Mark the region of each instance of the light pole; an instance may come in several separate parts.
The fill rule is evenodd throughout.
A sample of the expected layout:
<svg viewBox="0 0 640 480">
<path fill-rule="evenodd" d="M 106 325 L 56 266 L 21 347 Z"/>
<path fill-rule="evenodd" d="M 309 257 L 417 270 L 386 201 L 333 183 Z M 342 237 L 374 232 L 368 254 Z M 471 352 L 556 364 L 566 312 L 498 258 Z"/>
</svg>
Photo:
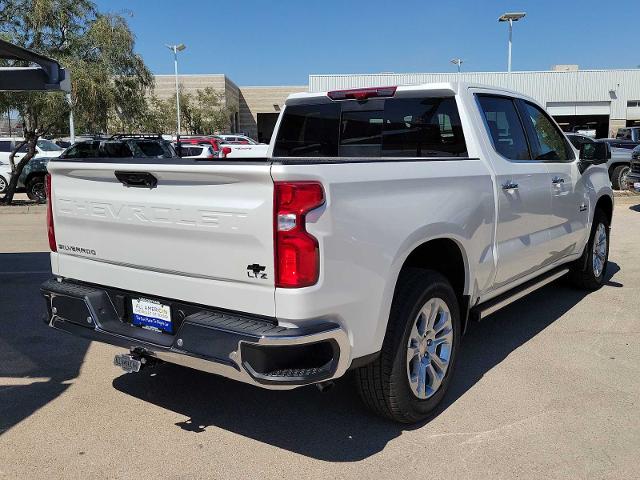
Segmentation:
<svg viewBox="0 0 640 480">
<path fill-rule="evenodd" d="M 511 73 L 512 55 L 512 32 L 513 22 L 518 21 L 526 16 L 526 12 L 507 12 L 498 18 L 498 22 L 508 22 L 509 26 L 508 56 L 508 72 Z"/>
<path fill-rule="evenodd" d="M 181 132 L 180 113 L 179 95 L 178 72 L 178 61 L 177 52 L 184 50 L 187 47 L 181 43 L 176 45 L 164 45 L 173 52 L 174 56 L 175 85 L 176 87 L 176 98 L 177 120 L 177 133 L 176 135 L 178 143 Z"/>
<path fill-rule="evenodd" d="M 461 73 L 461 65 L 463 62 L 463 60 L 459 58 L 453 58 L 450 62 L 453 64 L 457 65 L 457 69 L 458 73 Z"/>
</svg>

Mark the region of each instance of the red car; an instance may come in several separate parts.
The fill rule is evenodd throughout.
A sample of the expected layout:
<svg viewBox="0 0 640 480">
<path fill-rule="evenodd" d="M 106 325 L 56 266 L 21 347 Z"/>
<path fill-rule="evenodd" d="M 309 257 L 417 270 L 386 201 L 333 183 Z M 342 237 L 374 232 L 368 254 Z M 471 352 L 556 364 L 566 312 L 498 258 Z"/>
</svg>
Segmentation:
<svg viewBox="0 0 640 480">
<path fill-rule="evenodd" d="M 215 156 L 219 156 L 221 148 L 219 144 L 224 143 L 224 140 L 218 137 L 214 136 L 180 136 L 180 143 L 194 145 L 207 144 L 212 146 L 213 150 Z"/>
</svg>

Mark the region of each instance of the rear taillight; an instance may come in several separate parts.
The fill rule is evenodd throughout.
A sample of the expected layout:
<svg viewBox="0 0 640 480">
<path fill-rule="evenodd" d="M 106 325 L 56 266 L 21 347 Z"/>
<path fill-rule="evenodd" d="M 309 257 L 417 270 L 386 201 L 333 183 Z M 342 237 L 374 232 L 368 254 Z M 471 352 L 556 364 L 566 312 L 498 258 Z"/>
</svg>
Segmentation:
<svg viewBox="0 0 640 480">
<path fill-rule="evenodd" d="M 306 231 L 306 214 L 324 203 L 324 193 L 322 185 L 317 182 L 274 182 L 274 231 L 275 281 L 276 287 L 285 288 L 298 288 L 312 285 L 317 282 L 319 274 L 319 249 L 317 239 Z"/>
<path fill-rule="evenodd" d="M 331 91 L 327 93 L 327 96 L 333 100 L 365 100 L 369 98 L 386 97 L 394 97 L 397 87 L 395 86 L 391 86 L 389 87 L 380 87 L 356 89 Z"/>
<path fill-rule="evenodd" d="M 48 236 L 49 245 L 51 252 L 57 252 L 57 247 L 55 237 L 54 221 L 53 217 L 52 204 L 53 201 L 52 196 L 52 182 L 50 174 L 45 175 L 45 185 L 47 201 L 47 212 L 46 216 Z"/>
</svg>

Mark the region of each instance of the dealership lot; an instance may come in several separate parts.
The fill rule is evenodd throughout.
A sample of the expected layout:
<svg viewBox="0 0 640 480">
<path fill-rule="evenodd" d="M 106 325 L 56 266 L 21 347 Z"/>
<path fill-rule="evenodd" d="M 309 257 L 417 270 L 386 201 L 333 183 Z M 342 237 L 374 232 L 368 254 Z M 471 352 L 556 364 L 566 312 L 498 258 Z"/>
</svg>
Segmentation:
<svg viewBox="0 0 640 480">
<path fill-rule="evenodd" d="M 169 364 L 128 376 L 112 365 L 113 356 L 122 350 L 105 345 L 95 344 L 48 329 L 41 320 L 45 308 L 37 287 L 50 275 L 43 212 L 0 214 L 0 320 L 0 478 L 85 478 L 89 477 L 244 478 L 316 478 L 426 476 L 436 478 L 635 478 L 640 447 L 640 329 L 639 325 L 640 265 L 637 244 L 640 233 L 640 196 L 616 199 L 608 283 L 590 296 L 557 282 L 508 307 L 473 328 L 465 338 L 457 373 L 442 410 L 429 422 L 407 428 L 382 420 L 364 410 L 347 378 L 338 382 L 335 388 L 321 395 L 313 386 L 290 392 L 269 392 Z"/>
</svg>

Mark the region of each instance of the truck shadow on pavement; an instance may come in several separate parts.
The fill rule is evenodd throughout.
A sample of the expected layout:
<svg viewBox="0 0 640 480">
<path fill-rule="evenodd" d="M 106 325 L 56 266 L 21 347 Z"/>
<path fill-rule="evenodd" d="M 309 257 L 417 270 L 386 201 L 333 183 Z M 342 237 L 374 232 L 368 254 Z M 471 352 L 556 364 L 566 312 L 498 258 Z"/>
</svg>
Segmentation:
<svg viewBox="0 0 640 480">
<path fill-rule="evenodd" d="M 45 305 L 39 291 L 40 284 L 51 276 L 48 253 L 0 253 L 0 435 L 61 395 L 70 385 L 72 380 L 77 377 L 88 347 L 88 341 L 62 334 L 47 327 L 43 320 Z"/>
<path fill-rule="evenodd" d="M 358 461 L 380 452 L 388 442 L 401 435 L 403 431 L 424 427 L 428 422 L 412 426 L 396 424 L 373 415 L 366 411 L 359 399 L 350 374 L 337 382 L 335 387 L 326 393 L 320 393 L 314 386 L 286 392 L 268 391 L 204 373 L 173 365 L 165 364 L 135 375 L 122 375 L 112 382 L 117 390 L 185 416 L 186 420 L 176 423 L 177 427 L 196 433 L 201 433 L 211 426 L 224 429 L 255 440 L 300 454 L 325 461 L 348 462 Z M 572 288 L 558 281 L 507 307 L 478 325 L 472 325 L 464 339 L 454 378 L 448 393 L 436 416 L 444 411 L 511 353 L 550 325 L 585 297 L 586 293 Z M 617 264 L 609 262 L 607 286 L 618 287 L 623 286 L 610 280 L 620 269 Z"/>
</svg>

